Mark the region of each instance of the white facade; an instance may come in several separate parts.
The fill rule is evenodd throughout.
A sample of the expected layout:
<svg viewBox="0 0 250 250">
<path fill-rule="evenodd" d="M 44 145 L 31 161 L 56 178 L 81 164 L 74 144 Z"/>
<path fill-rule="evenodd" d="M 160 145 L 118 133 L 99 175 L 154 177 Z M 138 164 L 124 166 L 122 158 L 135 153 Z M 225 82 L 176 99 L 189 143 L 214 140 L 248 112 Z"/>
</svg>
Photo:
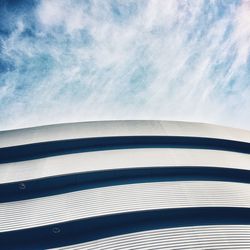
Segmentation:
<svg viewBox="0 0 250 250">
<path fill-rule="evenodd" d="M 250 248 L 250 131 L 205 124 L 181 122 L 149 121 L 108 121 L 55 125 L 0 132 L 0 245 L 5 249 L 41 249 L 45 248 L 86 249 L 224 249 Z"/>
</svg>

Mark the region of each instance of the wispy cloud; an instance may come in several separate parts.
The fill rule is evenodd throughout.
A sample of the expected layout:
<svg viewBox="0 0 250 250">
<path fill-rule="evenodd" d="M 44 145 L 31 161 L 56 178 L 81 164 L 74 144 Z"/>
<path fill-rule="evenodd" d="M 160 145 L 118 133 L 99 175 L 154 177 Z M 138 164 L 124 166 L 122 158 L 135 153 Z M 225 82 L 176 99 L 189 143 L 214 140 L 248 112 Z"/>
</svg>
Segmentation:
<svg viewBox="0 0 250 250">
<path fill-rule="evenodd" d="M 152 119 L 183 120 L 216 123 L 250 129 L 250 1 L 202 0 L 179 1 L 175 0 L 150 0 L 123 1 L 117 0 L 93 1 L 46 0 L 48 1 L 33 1 L 33 9 L 23 4 L 11 5 L 7 3 L 2 4 L 1 13 L 0 43 L 0 129 L 5 129 L 63 122 L 111 119 Z"/>
</svg>

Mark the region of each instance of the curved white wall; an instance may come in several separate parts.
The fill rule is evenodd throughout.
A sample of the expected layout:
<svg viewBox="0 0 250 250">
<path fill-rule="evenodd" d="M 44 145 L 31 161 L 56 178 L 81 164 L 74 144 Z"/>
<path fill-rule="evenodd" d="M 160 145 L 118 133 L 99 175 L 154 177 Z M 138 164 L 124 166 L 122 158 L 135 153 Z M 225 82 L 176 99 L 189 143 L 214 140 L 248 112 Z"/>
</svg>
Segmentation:
<svg viewBox="0 0 250 250">
<path fill-rule="evenodd" d="M 184 246 L 189 249 L 209 249 L 250 247 L 249 237 L 250 233 L 250 131 L 246 131 L 212 125 L 181 122 L 147 121 L 111 121 L 107 122 L 95 122 L 55 125 L 0 132 L 0 220 L 0 244 L 9 249 L 21 249 L 36 247 L 40 248 L 61 247 L 79 249 L 180 249 Z M 125 216 L 150 216 L 151 211 L 157 215 L 158 211 L 185 213 L 191 211 L 197 211 L 205 209 L 199 220 L 194 218 L 194 226 L 186 226 L 192 223 L 192 218 L 188 218 L 188 223 L 182 226 L 181 222 L 169 224 L 160 228 L 152 221 L 147 226 L 147 221 L 137 221 L 128 228 L 118 221 Z M 120 232 L 115 229 L 109 233 L 102 231 L 103 225 L 98 222 L 108 217 L 117 218 L 117 227 L 121 228 Z M 105 148 L 105 138 L 109 138 L 109 144 L 114 137 L 118 142 L 120 137 L 129 137 L 130 144 L 117 145 Z M 165 169 L 172 168 L 181 169 L 186 173 L 177 172 L 172 175 L 170 170 L 165 176 L 153 175 L 153 170 L 158 168 Z M 75 236 L 67 233 L 69 229 L 74 231 L 77 225 L 91 225 L 89 231 L 85 228 L 82 233 L 89 236 L 81 236 L 81 230 Z M 147 179 L 137 173 L 135 179 L 132 172 L 137 169 L 143 170 L 152 169 L 147 174 Z M 82 143 L 93 137 L 91 147 L 86 150 L 84 144 L 74 148 L 79 139 Z M 162 138 L 166 139 L 166 143 L 147 144 L 153 135 L 155 140 Z M 135 137 L 147 138 L 144 143 L 132 145 Z M 129 170 L 129 176 L 118 176 L 119 170 Z M 49 154 L 55 142 L 60 142 L 56 146 L 61 149 Z M 199 169 L 199 174 L 192 178 L 192 168 Z M 237 212 L 242 210 L 246 216 L 245 222 Z M 100 148 L 95 142 L 96 138 L 104 142 Z M 74 150 L 65 150 L 64 143 L 70 145 Z M 88 173 L 99 178 L 88 180 Z M 177 138 L 177 143 L 172 139 L 169 144 L 167 138 Z M 223 220 L 219 218 L 225 209 L 225 216 Z M 45 236 L 45 242 L 41 241 L 39 234 Z M 206 177 L 205 168 L 212 173 Z M 150 230 L 151 223 L 156 229 Z M 16 242 L 8 241 L 14 237 Z M 206 210 L 210 215 L 205 218 Z M 216 207 L 220 212 L 216 215 Z M 91 227 L 92 221 L 96 226 Z M 144 230 L 141 224 L 146 225 Z M 23 153 L 26 158 L 22 158 Z"/>
</svg>

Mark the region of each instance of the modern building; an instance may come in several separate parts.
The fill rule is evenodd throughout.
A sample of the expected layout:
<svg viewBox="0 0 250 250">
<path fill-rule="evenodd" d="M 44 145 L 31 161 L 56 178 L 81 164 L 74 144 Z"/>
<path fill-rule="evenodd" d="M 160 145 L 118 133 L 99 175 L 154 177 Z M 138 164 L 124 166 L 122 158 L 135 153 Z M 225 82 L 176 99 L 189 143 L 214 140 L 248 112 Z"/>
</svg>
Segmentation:
<svg viewBox="0 0 250 250">
<path fill-rule="evenodd" d="M 250 249 L 250 131 L 198 123 L 155 121 L 107 121 L 54 125 L 0 132 L 0 249 L 46 249 L 51 248 L 74 249 L 191 249 Z"/>
</svg>

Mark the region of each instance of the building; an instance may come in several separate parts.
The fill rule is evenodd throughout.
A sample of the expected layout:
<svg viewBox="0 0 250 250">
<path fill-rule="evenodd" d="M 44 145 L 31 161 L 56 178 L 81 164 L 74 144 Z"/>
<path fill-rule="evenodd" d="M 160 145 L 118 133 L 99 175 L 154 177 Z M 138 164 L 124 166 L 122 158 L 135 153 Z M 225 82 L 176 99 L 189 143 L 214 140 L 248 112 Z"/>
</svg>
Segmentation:
<svg viewBox="0 0 250 250">
<path fill-rule="evenodd" d="M 156 121 L 107 121 L 54 125 L 0 132 L 0 249 L 42 249 L 46 248 L 79 249 L 222 249 L 250 249 L 250 131 L 197 123 Z"/>
</svg>

